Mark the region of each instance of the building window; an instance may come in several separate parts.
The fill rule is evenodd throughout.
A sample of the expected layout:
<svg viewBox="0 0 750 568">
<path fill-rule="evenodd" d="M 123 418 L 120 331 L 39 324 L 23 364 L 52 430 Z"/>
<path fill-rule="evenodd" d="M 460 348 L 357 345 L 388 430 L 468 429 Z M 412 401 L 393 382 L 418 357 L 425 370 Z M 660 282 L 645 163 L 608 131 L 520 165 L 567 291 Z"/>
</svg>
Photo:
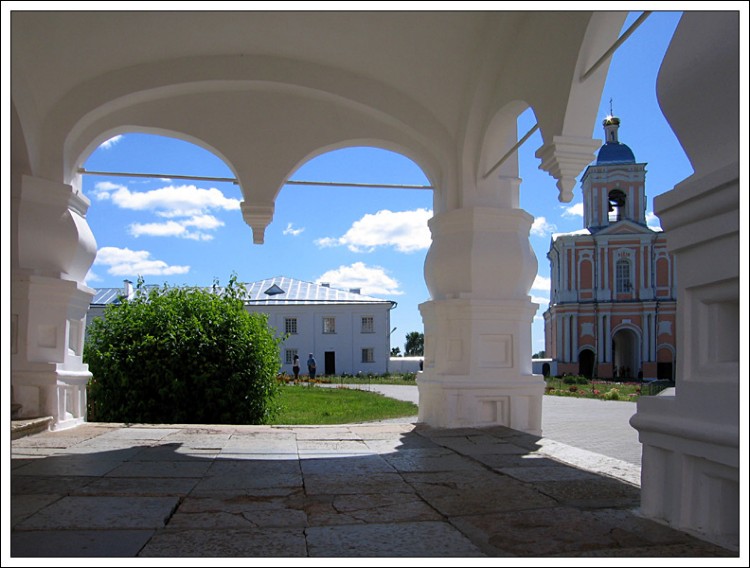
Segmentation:
<svg viewBox="0 0 750 568">
<path fill-rule="evenodd" d="M 361 333 L 374 333 L 374 318 L 371 316 L 363 316 L 361 319 Z"/>
<path fill-rule="evenodd" d="M 623 259 L 619 259 L 616 264 L 616 293 L 630 293 L 632 289 L 630 274 L 630 261 Z"/>
<path fill-rule="evenodd" d="M 372 348 L 363 348 L 362 351 L 362 362 L 365 363 L 373 363 L 374 361 L 374 349 Z"/>
<path fill-rule="evenodd" d="M 285 363 L 288 364 L 293 364 L 295 355 L 298 355 L 298 349 L 286 349 L 285 352 Z"/>
<path fill-rule="evenodd" d="M 285 318 L 285 334 L 298 334 L 297 327 L 297 318 Z"/>
<path fill-rule="evenodd" d="M 323 334 L 336 334 L 335 323 L 335 317 L 323 317 Z"/>
</svg>

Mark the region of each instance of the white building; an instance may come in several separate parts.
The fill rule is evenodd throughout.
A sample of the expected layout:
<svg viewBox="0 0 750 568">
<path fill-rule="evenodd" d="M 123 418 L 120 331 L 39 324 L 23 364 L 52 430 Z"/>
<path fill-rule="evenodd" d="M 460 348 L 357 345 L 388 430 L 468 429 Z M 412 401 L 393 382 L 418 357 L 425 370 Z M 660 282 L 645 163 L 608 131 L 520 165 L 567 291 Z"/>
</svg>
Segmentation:
<svg viewBox="0 0 750 568">
<path fill-rule="evenodd" d="M 528 238 L 534 218 L 520 208 L 517 116 L 532 107 L 543 143 L 536 151 L 539 167 L 555 178 L 560 201 L 570 202 L 577 178 L 602 144 L 592 136 L 611 56 L 629 33 L 620 34 L 627 13 L 612 11 L 541 11 L 285 12 L 14 11 L 10 24 L 9 178 L 3 195 L 9 195 L 11 304 L 8 317 L 11 403 L 20 405 L 21 416 L 53 416 L 53 428 L 72 427 L 86 420 L 85 387 L 91 375 L 82 358 L 85 318 L 94 291 L 83 282 L 98 249 L 85 215 L 91 202 L 82 194 L 80 169 L 99 144 L 122 132 L 146 132 L 179 137 L 211 150 L 233 170 L 244 198 L 240 208 L 255 243 L 262 244 L 281 189 L 299 167 L 325 151 L 366 144 L 399 152 L 421 166 L 433 188 L 432 242 L 423 268 L 430 299 L 420 305 L 425 335 L 424 371 L 419 378 L 419 420 L 432 427 L 503 426 L 541 435 L 544 380 L 531 369 L 531 324 L 538 307 L 528 294 L 539 267 Z M 677 385 L 672 396 L 641 397 L 633 422 L 643 444 L 642 513 L 710 539 L 736 545 L 739 541 L 740 343 L 740 249 L 748 240 L 740 238 L 740 73 L 748 69 L 740 45 L 741 10 L 684 12 L 660 68 L 656 89 L 660 105 L 695 172 L 654 202 L 675 259 L 677 288 Z"/>
<path fill-rule="evenodd" d="M 285 277 L 276 277 L 246 284 L 247 296 L 245 302 L 248 311 L 268 314 L 268 325 L 276 330 L 278 338 L 282 336 L 280 370 L 291 375 L 294 355 L 299 355 L 302 375 L 307 374 L 306 362 L 310 353 L 316 358 L 318 375 L 350 374 L 383 374 L 389 371 L 390 343 L 390 312 L 397 304 L 393 301 L 362 295 L 359 289 L 341 290 L 332 288 L 327 284 L 316 284 Z M 130 296 L 133 287 L 126 280 L 124 288 L 97 288 L 89 310 L 87 324 L 94 317 L 102 317 L 106 305 L 117 302 L 121 296 Z"/>
</svg>

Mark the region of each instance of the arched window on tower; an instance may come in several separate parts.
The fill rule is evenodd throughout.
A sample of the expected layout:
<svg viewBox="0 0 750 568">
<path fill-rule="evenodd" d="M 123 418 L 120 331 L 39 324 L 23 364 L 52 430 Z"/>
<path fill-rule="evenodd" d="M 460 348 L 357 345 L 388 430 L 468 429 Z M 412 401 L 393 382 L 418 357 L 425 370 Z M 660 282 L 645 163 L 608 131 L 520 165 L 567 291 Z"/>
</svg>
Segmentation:
<svg viewBox="0 0 750 568">
<path fill-rule="evenodd" d="M 609 205 L 608 209 L 609 213 L 609 220 L 610 222 L 622 220 L 625 216 L 626 196 L 622 190 L 618 189 L 610 190 L 608 197 Z"/>
<path fill-rule="evenodd" d="M 625 259 L 621 259 L 616 262 L 615 270 L 616 268 L 616 293 L 630 293 L 632 289 L 630 274 L 630 261 Z"/>
</svg>

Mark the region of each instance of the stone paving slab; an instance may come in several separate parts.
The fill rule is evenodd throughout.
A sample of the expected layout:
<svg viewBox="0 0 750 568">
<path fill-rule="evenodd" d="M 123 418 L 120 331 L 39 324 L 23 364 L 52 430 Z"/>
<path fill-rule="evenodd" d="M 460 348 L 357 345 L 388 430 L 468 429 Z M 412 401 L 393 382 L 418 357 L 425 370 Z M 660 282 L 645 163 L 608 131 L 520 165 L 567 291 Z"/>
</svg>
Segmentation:
<svg viewBox="0 0 750 568">
<path fill-rule="evenodd" d="M 480 557 L 485 555 L 462 534 L 446 522 L 418 522 L 414 523 L 353 525 L 308 528 L 306 532 L 308 550 L 310 557 Z"/>
<path fill-rule="evenodd" d="M 302 557 L 308 556 L 304 528 L 282 529 L 277 528 L 265 529 L 246 528 L 248 529 L 223 529 L 219 531 L 207 529 L 163 530 L 156 533 L 138 555 L 142 557 Z"/>
<path fill-rule="evenodd" d="M 124 436 L 112 428 L 88 428 L 84 436 L 61 432 L 36 434 L 40 443 L 14 444 L 11 477 L 13 551 L 31 555 L 49 553 L 55 545 L 54 556 L 283 557 L 312 556 L 402 557 L 551 556 L 644 556 L 653 555 L 730 556 L 734 554 L 636 515 L 640 489 L 631 481 L 636 465 L 502 427 L 489 428 L 433 429 L 421 425 L 388 423 L 323 427 L 266 427 L 211 425 L 129 426 Z M 49 457 L 32 457 L 23 452 L 52 452 Z M 32 548 L 35 539 L 47 539 L 38 551 Z"/>
<path fill-rule="evenodd" d="M 157 478 L 145 477 L 132 478 L 124 477 L 103 477 L 92 481 L 83 487 L 70 492 L 75 495 L 122 496 L 130 495 L 135 496 L 148 497 L 177 495 L 182 496 L 189 494 L 198 482 L 200 478 L 178 477 Z"/>
<path fill-rule="evenodd" d="M 51 456 L 42 460 L 35 460 L 15 470 L 14 474 L 25 476 L 85 476 L 98 477 L 106 474 L 120 466 L 122 462 L 118 460 L 97 459 L 96 456 Z"/>
<path fill-rule="evenodd" d="M 180 500 L 176 497 L 67 496 L 53 503 L 18 524 L 16 530 L 56 529 L 61 530 L 82 529 L 129 529 L 160 528 L 165 525 Z"/>
<path fill-rule="evenodd" d="M 24 495 L 15 495 L 11 496 L 11 503 L 10 507 L 11 515 L 11 526 L 14 527 L 19 523 L 48 505 L 60 499 L 64 495 L 56 494 L 26 494 Z"/>
<path fill-rule="evenodd" d="M 120 464 L 105 475 L 111 477 L 126 477 L 130 478 L 139 477 L 155 477 L 170 478 L 181 477 L 192 478 L 201 477 L 206 474 L 212 463 L 212 460 L 198 461 L 186 461 L 181 459 L 177 461 L 131 461 Z"/>
<path fill-rule="evenodd" d="M 58 531 L 16 531 L 11 534 L 11 556 L 16 557 L 40 557 L 53 559 L 63 557 L 135 557 L 154 534 L 154 530 L 60 530 Z"/>
</svg>

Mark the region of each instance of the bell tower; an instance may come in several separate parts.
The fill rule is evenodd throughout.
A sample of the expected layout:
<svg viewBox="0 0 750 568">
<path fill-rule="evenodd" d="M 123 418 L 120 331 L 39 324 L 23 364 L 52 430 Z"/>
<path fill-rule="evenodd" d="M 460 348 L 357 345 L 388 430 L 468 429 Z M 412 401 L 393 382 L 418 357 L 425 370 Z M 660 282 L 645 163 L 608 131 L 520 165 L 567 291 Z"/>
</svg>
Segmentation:
<svg viewBox="0 0 750 568">
<path fill-rule="evenodd" d="M 635 157 L 630 147 L 619 141 L 619 129 L 621 121 L 618 117 L 609 115 L 602 121 L 606 141 L 599 151 L 596 162 L 587 168 L 582 178 L 584 214 L 584 226 L 593 233 L 619 221 L 628 220 L 645 226 L 646 197 L 645 192 L 645 163 L 636 163 Z"/>
</svg>

